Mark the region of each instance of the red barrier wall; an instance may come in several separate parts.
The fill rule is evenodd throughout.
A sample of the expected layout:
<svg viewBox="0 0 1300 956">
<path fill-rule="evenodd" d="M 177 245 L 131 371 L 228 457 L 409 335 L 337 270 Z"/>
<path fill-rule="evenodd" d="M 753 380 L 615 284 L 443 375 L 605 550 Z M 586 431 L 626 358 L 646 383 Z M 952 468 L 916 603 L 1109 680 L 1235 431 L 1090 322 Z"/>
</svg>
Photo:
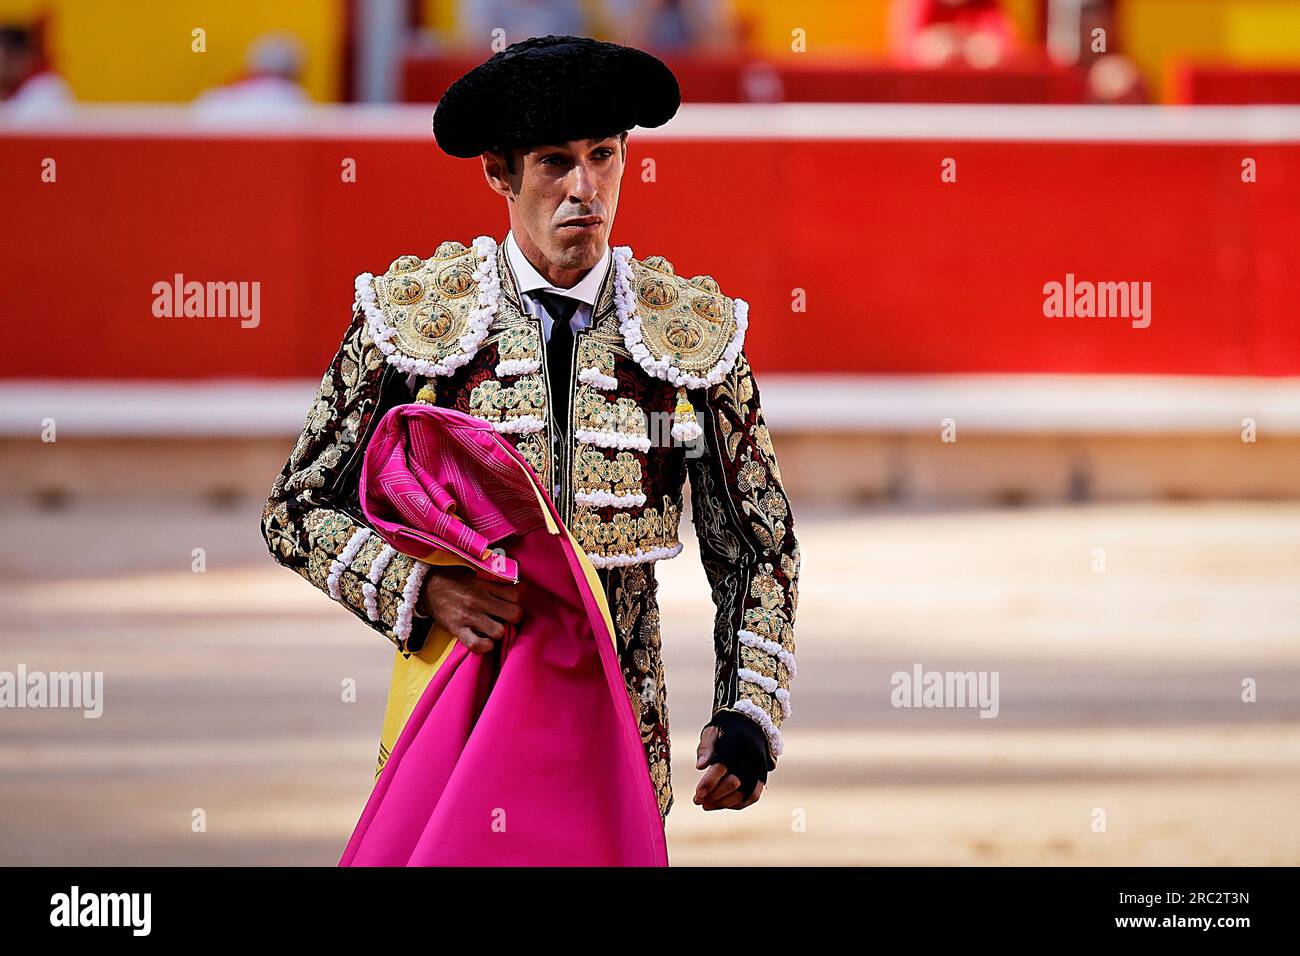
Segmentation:
<svg viewBox="0 0 1300 956">
<path fill-rule="evenodd" d="M 1182 104 L 1225 105 L 1265 104 L 1300 104 L 1300 69 L 1289 67 L 1266 68 L 1245 66 L 1238 64 L 1215 65 L 1207 64 L 1173 64 L 1170 70 L 1169 101 Z"/>
<path fill-rule="evenodd" d="M 855 58 L 839 60 L 820 57 L 806 65 L 803 57 L 785 57 L 772 60 L 756 60 L 746 57 L 711 57 L 667 58 L 681 88 L 684 103 L 738 103 L 755 101 L 893 103 L 1082 103 L 1087 97 L 1081 72 L 1033 60 L 987 69 L 952 67 L 921 70 L 884 63 L 865 64 Z M 434 103 L 455 80 L 482 61 L 474 57 L 447 57 L 413 54 L 404 59 L 401 69 L 402 100 L 415 103 Z"/>
<path fill-rule="evenodd" d="M 613 240 L 640 255 L 665 254 L 682 274 L 712 273 L 726 292 L 751 302 L 748 351 L 757 369 L 792 371 L 899 372 L 1018 371 L 1300 374 L 1300 294 L 1291 280 L 1300 225 L 1300 145 L 648 140 L 635 136 Z M 9 242 L 0 263 L 8 344 L 0 360 L 0 377 L 104 377 L 317 376 L 348 319 L 355 273 L 382 270 L 400 253 L 431 254 L 439 240 L 506 234 L 504 205 L 484 184 L 477 163 L 443 157 L 430 141 L 7 136 L 0 143 Z M 1042 286 L 1067 276 L 1096 281 L 1150 281 L 1153 322 L 1140 330 L 1121 318 L 1044 318 Z M 180 272 L 189 280 L 261 282 L 259 327 L 242 329 L 237 318 L 154 318 L 152 286 Z M 358 182 L 342 183 L 339 166 L 346 156 L 357 160 Z M 1258 183 L 1241 183 L 1242 156 L 1257 160 Z M 942 158 L 957 159 L 957 183 L 940 182 Z M 657 182 L 640 181 L 641 160 L 648 155 L 657 163 Z M 56 160 L 57 183 L 40 180 L 44 158 Z M 807 312 L 790 309 L 797 288 L 806 292 Z"/>
</svg>

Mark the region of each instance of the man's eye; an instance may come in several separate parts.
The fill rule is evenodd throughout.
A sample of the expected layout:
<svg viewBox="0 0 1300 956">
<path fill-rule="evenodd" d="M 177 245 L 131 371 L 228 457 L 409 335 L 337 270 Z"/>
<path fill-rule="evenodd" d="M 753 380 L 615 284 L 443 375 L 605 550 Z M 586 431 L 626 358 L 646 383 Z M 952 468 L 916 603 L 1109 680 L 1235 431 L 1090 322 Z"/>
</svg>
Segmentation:
<svg viewBox="0 0 1300 956">
<path fill-rule="evenodd" d="M 562 164 L 562 158 L 556 155 L 552 155 L 542 158 L 542 164 L 553 166 Z"/>
</svg>

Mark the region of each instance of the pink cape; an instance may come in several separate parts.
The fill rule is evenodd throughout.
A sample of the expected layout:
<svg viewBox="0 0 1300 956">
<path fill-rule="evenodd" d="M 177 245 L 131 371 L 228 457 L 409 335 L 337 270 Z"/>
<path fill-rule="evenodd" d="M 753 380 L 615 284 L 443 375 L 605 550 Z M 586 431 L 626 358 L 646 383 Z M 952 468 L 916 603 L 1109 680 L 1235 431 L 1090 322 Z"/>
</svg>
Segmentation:
<svg viewBox="0 0 1300 956">
<path fill-rule="evenodd" d="M 618 659 L 605 595 L 589 561 L 560 521 L 553 503 L 524 459 L 488 422 L 452 409 L 410 403 L 390 410 L 381 420 L 366 450 L 361 481 L 361 506 L 374 531 L 397 550 L 431 563 L 469 565 L 482 577 L 508 581 L 518 577 L 524 616 L 488 654 L 473 654 L 436 624 L 426 644 L 438 657 L 419 680 L 427 680 L 391 749 L 339 866 L 588 865 L 667 866 L 666 841 L 652 781 Z"/>
</svg>

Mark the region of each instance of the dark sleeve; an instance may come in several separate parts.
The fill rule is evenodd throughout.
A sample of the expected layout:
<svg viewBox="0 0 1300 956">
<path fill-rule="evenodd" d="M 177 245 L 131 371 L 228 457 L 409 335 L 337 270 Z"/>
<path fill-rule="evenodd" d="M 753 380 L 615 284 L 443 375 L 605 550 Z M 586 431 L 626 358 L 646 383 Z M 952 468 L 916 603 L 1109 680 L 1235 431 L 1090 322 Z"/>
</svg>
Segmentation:
<svg viewBox="0 0 1300 956">
<path fill-rule="evenodd" d="M 797 606 L 800 559 L 790 507 L 761 407 L 759 392 L 743 349 L 728 377 L 692 396 L 703 433 L 703 454 L 687 454 L 693 518 L 701 555 L 715 605 L 715 682 L 714 713 L 733 712 L 745 716 L 761 728 L 768 747 L 767 767 L 772 770 L 782 751 L 781 724 L 791 713 L 789 687 L 795 673 L 793 625 Z"/>
<path fill-rule="evenodd" d="M 365 445 L 379 419 L 391 407 L 412 400 L 403 375 L 386 361 L 370 335 L 363 310 L 357 305 L 342 341 L 323 377 L 294 448 L 274 484 L 263 511 L 261 531 L 274 560 L 297 573 L 400 649 L 414 651 L 422 647 L 430 626 L 430 618 L 416 616 L 414 607 L 427 566 L 389 547 L 366 523 L 359 501 L 359 473 Z"/>
</svg>

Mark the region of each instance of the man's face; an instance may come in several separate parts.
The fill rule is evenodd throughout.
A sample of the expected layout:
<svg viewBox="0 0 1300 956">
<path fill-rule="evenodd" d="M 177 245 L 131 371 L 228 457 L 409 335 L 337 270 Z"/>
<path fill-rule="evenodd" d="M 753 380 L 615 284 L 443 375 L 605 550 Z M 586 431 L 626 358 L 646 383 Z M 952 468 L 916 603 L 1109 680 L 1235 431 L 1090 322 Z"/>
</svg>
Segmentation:
<svg viewBox="0 0 1300 956">
<path fill-rule="evenodd" d="M 514 150 L 512 173 L 495 154 L 484 155 L 485 171 L 492 186 L 511 202 L 511 224 L 526 251 L 529 244 L 557 271 L 584 270 L 594 267 L 605 249 L 616 212 L 625 160 L 625 138 L 615 136 L 602 139 L 587 139 Z"/>
</svg>

